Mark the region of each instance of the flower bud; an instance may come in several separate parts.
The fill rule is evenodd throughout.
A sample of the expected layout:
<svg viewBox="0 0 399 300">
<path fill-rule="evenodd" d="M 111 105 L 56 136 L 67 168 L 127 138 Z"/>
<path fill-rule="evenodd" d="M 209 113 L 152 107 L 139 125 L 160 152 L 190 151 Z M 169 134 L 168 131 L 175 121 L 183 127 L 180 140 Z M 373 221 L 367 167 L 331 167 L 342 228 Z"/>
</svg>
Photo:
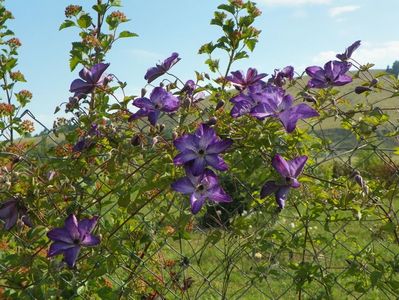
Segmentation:
<svg viewBox="0 0 399 300">
<path fill-rule="evenodd" d="M 379 81 L 377 78 L 374 78 L 370 83 L 370 87 L 373 87 L 377 85 Z"/>
<path fill-rule="evenodd" d="M 224 106 L 225 102 L 226 101 L 220 100 L 217 104 L 215 110 L 218 110 Z"/>
<path fill-rule="evenodd" d="M 139 135 L 134 135 L 136 136 L 133 136 L 131 140 L 131 144 L 134 146 L 139 146 L 141 143 L 141 139 Z"/>
<path fill-rule="evenodd" d="M 355 93 L 357 94 L 361 94 L 367 91 L 372 91 L 372 89 L 368 87 L 364 86 L 357 86 L 355 89 Z"/>
<path fill-rule="evenodd" d="M 364 181 L 362 177 L 363 176 L 357 175 L 355 175 L 354 178 L 355 182 L 361 187 L 364 188 Z"/>
<path fill-rule="evenodd" d="M 217 123 L 217 119 L 216 117 L 212 117 L 204 124 L 211 126 L 216 124 Z"/>
<path fill-rule="evenodd" d="M 142 88 L 141 91 L 141 97 L 145 97 L 145 96 L 147 92 L 148 91 L 144 88 Z"/>
</svg>

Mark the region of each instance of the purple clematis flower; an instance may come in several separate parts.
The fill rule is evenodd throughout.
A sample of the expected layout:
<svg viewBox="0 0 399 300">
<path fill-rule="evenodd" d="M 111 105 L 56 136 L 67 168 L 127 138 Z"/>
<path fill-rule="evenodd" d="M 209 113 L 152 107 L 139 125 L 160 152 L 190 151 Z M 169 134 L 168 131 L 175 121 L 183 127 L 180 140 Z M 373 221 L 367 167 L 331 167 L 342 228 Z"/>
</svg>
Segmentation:
<svg viewBox="0 0 399 300">
<path fill-rule="evenodd" d="M 165 61 L 161 64 L 156 64 L 156 66 L 148 69 L 145 75 L 144 79 L 149 83 L 150 83 L 167 72 L 170 68 L 178 62 L 181 58 L 178 58 L 179 54 L 175 52 L 171 54 L 171 56 L 164 60 Z"/>
<path fill-rule="evenodd" d="M 270 82 L 279 87 L 281 87 L 285 84 L 286 80 L 286 79 L 291 80 L 293 79 L 294 75 L 294 68 L 291 66 L 287 66 L 281 70 L 276 69 L 275 72 L 275 73 L 270 80 Z"/>
<path fill-rule="evenodd" d="M 275 193 L 276 201 L 280 209 L 284 208 L 285 204 L 290 188 L 297 188 L 301 185 L 297 179 L 300 174 L 301 173 L 308 158 L 307 156 L 301 156 L 297 157 L 293 160 L 287 161 L 280 155 L 276 154 L 272 160 L 272 164 L 274 168 L 282 177 L 282 181 L 278 182 L 274 181 L 268 181 L 263 185 L 260 196 L 263 198 L 273 193 Z"/>
<path fill-rule="evenodd" d="M 198 176 L 202 174 L 207 166 L 210 166 L 220 171 L 225 171 L 229 168 L 219 154 L 224 151 L 232 145 L 232 140 L 228 139 L 222 140 L 215 133 L 214 129 L 204 124 L 201 124 L 194 134 L 187 134 L 175 140 L 174 145 L 181 153 L 174 158 L 174 165 L 186 165 L 194 176 Z"/>
<path fill-rule="evenodd" d="M 0 204 L 0 219 L 5 222 L 4 229 L 9 230 L 14 226 L 19 218 L 20 218 L 23 223 L 27 226 L 32 227 L 31 220 L 27 214 L 27 210 L 17 198 L 13 197 Z"/>
<path fill-rule="evenodd" d="M 172 189 L 178 192 L 185 194 L 190 194 L 191 210 L 193 214 L 197 214 L 204 204 L 207 198 L 208 199 L 215 202 L 231 202 L 232 200 L 230 196 L 222 189 L 214 172 L 206 168 L 202 174 L 198 176 L 194 176 L 189 169 L 186 172 L 187 176 L 179 179 L 176 182 L 172 183 Z"/>
<path fill-rule="evenodd" d="M 295 128 L 298 120 L 312 117 L 319 116 L 318 112 L 304 103 L 293 106 L 293 97 L 287 93 L 286 95 L 284 90 L 278 87 L 272 86 L 268 86 L 265 90 L 265 92 L 258 104 L 251 109 L 250 114 L 255 117 L 261 120 L 267 117 L 274 117 L 279 119 L 288 133 L 292 132 Z"/>
<path fill-rule="evenodd" d="M 131 121 L 148 115 L 148 119 L 153 126 L 155 126 L 161 112 L 172 113 L 177 111 L 180 105 L 179 99 L 172 94 L 161 87 L 157 87 L 153 89 L 149 99 L 145 97 L 135 99 L 133 104 L 140 109 L 129 118 L 129 121 Z"/>
<path fill-rule="evenodd" d="M 345 74 L 350 68 L 352 66 L 351 63 L 338 61 L 329 61 L 324 65 L 324 69 L 318 66 L 312 66 L 305 69 L 306 73 L 312 78 L 308 83 L 308 87 L 313 88 L 324 88 L 332 86 L 342 86 L 352 82 L 352 78 Z"/>
<path fill-rule="evenodd" d="M 243 90 L 257 83 L 263 78 L 267 76 L 267 74 L 263 73 L 259 74 L 255 68 L 249 68 L 247 71 L 246 75 L 241 71 L 237 71 L 231 72 L 232 76 L 227 76 L 226 79 L 227 80 L 233 83 L 234 86 L 239 90 Z"/>
<path fill-rule="evenodd" d="M 47 235 L 50 239 L 54 241 L 50 246 L 48 253 L 48 258 L 59 254 L 63 254 L 65 260 L 69 267 L 74 267 L 76 261 L 82 246 L 97 246 L 100 242 L 100 238 L 91 234 L 98 221 L 97 215 L 90 219 L 83 219 L 79 222 L 75 215 L 71 214 L 66 218 L 63 228 L 55 228 L 49 231 Z"/>
<path fill-rule="evenodd" d="M 352 45 L 345 49 L 345 52 L 341 54 L 337 54 L 336 57 L 342 61 L 346 61 L 346 60 L 350 59 L 354 51 L 361 45 L 361 41 L 359 40 L 355 42 Z"/>
<path fill-rule="evenodd" d="M 75 79 L 71 84 L 70 88 L 70 92 L 74 92 L 76 96 L 81 97 L 81 95 L 86 95 L 92 92 L 96 87 L 100 87 L 106 85 L 109 80 L 104 74 L 105 70 L 109 67 L 109 64 L 100 63 L 95 65 L 89 69 L 85 67 L 79 73 L 80 79 Z"/>
</svg>

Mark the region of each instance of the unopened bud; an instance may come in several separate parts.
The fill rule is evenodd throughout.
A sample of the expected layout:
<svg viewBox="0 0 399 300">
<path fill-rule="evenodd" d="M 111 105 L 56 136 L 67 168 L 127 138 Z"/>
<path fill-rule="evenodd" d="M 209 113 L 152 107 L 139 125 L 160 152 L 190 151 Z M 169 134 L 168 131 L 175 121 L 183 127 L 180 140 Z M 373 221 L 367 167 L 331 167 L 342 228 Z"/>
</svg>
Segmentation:
<svg viewBox="0 0 399 300">
<path fill-rule="evenodd" d="M 357 94 L 361 94 L 367 91 L 372 91 L 372 89 L 368 87 L 364 86 L 357 86 L 355 89 L 355 93 Z"/>
<path fill-rule="evenodd" d="M 217 119 L 216 117 L 212 117 L 206 122 L 206 126 L 207 125 L 211 126 L 216 124 L 217 123 Z"/>
<path fill-rule="evenodd" d="M 165 124 L 160 124 L 159 127 L 159 132 L 162 132 L 165 128 Z"/>
<path fill-rule="evenodd" d="M 158 142 L 159 141 L 157 136 L 153 138 L 152 141 L 152 147 L 154 147 Z"/>
<path fill-rule="evenodd" d="M 145 97 L 145 96 L 147 92 L 148 91 L 144 88 L 142 88 L 141 91 L 141 97 Z"/>
<path fill-rule="evenodd" d="M 134 146 L 139 146 L 141 143 L 141 139 L 139 135 L 134 135 L 136 136 L 133 136 L 131 140 L 131 144 Z"/>
<path fill-rule="evenodd" d="M 377 85 L 379 81 L 377 78 L 374 78 L 370 83 L 370 87 L 373 87 Z"/>
<path fill-rule="evenodd" d="M 313 103 L 316 103 L 316 98 L 312 95 L 308 93 L 304 92 L 303 94 L 302 92 L 302 97 L 303 97 L 305 101 Z"/>
<path fill-rule="evenodd" d="M 217 104 L 215 110 L 218 110 L 224 106 L 225 102 L 226 101 L 220 100 Z"/>
</svg>

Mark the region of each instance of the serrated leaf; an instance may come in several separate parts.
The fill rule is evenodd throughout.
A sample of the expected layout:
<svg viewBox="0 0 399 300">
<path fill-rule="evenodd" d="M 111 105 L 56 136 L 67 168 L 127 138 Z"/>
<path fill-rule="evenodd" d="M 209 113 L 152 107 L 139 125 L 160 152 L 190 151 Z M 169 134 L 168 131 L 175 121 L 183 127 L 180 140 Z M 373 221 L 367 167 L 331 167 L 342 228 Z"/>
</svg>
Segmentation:
<svg viewBox="0 0 399 300">
<path fill-rule="evenodd" d="M 119 34 L 119 38 L 123 38 L 136 37 L 138 36 L 138 34 L 128 31 L 123 31 Z"/>
<path fill-rule="evenodd" d="M 248 39 L 245 43 L 248 48 L 251 52 L 253 51 L 257 42 L 257 40 L 255 39 Z"/>
<path fill-rule="evenodd" d="M 61 30 L 67 28 L 76 26 L 75 22 L 71 20 L 66 20 L 60 25 L 59 30 Z"/>
<path fill-rule="evenodd" d="M 217 7 L 217 8 L 221 10 L 224 10 L 232 14 L 236 13 L 235 12 L 235 9 L 233 5 L 222 4 Z"/>
</svg>

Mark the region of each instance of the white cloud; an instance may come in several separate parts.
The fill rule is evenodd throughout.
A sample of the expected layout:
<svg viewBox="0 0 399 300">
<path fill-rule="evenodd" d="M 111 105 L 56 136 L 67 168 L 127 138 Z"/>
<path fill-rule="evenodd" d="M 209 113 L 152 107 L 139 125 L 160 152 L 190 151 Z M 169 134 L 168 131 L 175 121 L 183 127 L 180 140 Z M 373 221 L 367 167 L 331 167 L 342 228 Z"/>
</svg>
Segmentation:
<svg viewBox="0 0 399 300">
<path fill-rule="evenodd" d="M 349 5 L 347 6 L 340 6 L 334 7 L 329 10 L 329 13 L 331 17 L 336 17 L 341 15 L 345 13 L 348 13 L 353 12 L 359 9 L 361 7 L 359 6 L 353 5 Z"/>
<path fill-rule="evenodd" d="M 383 43 L 376 44 L 364 42 L 360 47 L 360 48 L 356 50 L 352 56 L 356 61 L 362 64 L 369 63 L 375 64 L 375 68 L 381 68 L 385 69 L 387 65 L 391 65 L 393 61 L 398 60 L 399 58 L 399 40 L 397 41 L 391 41 Z M 334 59 L 337 53 L 342 53 L 344 49 L 342 49 L 335 51 L 323 51 L 316 55 L 313 59 L 313 63 L 317 65 L 322 65 L 328 61 Z"/>
<path fill-rule="evenodd" d="M 275 6 L 297 6 L 309 4 L 329 4 L 333 1 L 331 0 L 260 0 L 257 2 L 264 4 L 264 5 Z"/>
</svg>

